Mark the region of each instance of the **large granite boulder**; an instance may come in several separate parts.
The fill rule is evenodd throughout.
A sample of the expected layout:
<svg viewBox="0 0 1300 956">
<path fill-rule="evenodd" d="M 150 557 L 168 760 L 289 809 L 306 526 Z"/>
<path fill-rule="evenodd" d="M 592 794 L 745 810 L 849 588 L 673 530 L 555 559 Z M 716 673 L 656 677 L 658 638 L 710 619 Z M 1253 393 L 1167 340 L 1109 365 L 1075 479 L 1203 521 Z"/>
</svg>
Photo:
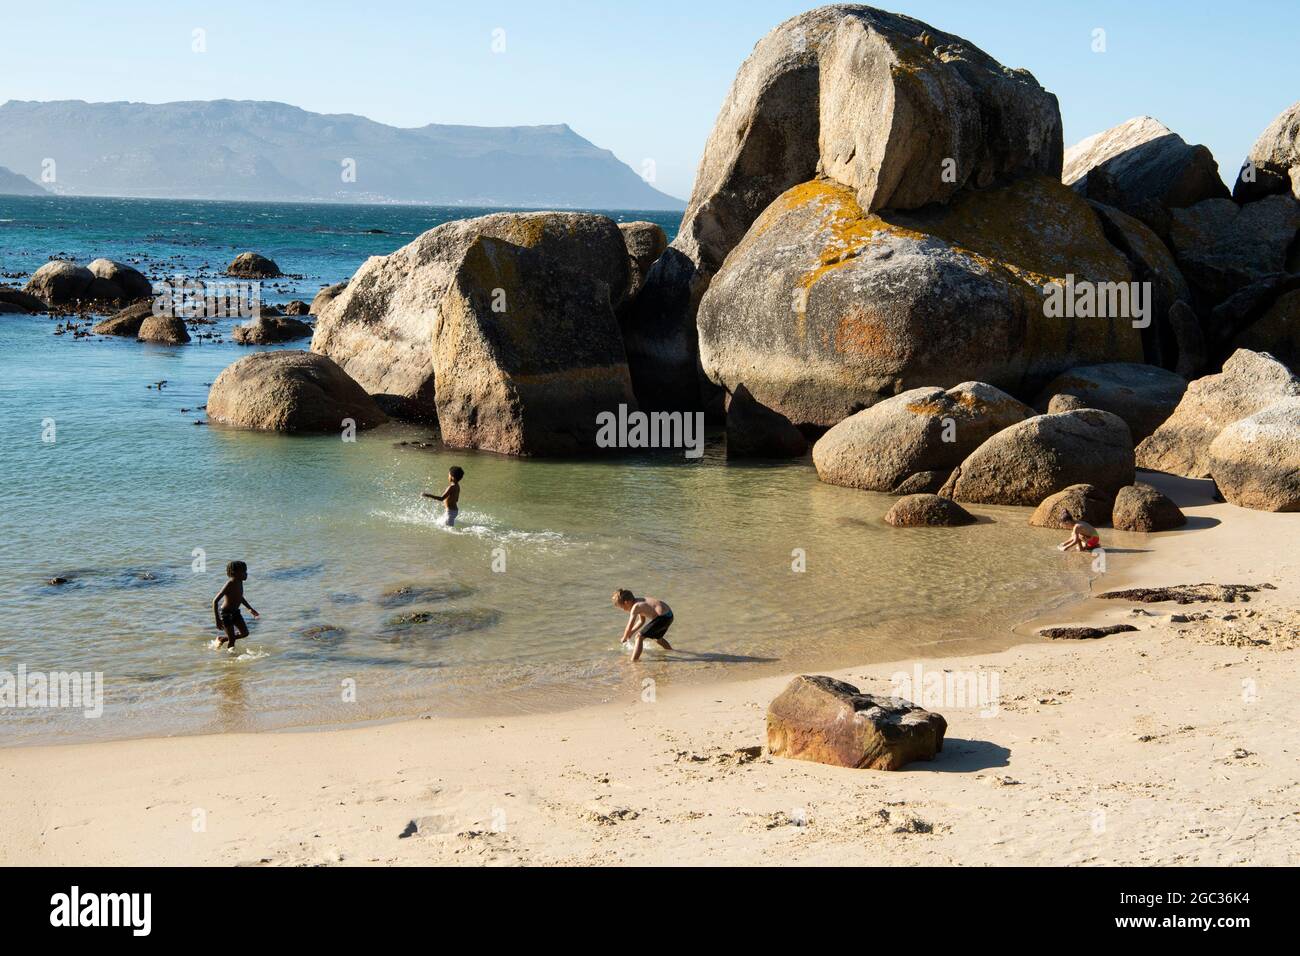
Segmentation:
<svg viewBox="0 0 1300 956">
<path fill-rule="evenodd" d="M 1109 363 L 1100 365 L 1079 367 L 1054 378 L 1040 394 L 1035 406 L 1045 411 L 1054 397 L 1065 395 L 1077 397 L 1086 407 L 1104 410 L 1119 416 L 1129 425 L 1134 441 L 1139 441 L 1152 433 L 1173 413 L 1187 387 L 1187 381 L 1177 374 L 1154 366 L 1132 363 Z"/>
<path fill-rule="evenodd" d="M 1253 146 L 1234 186 L 1233 198 L 1242 204 L 1275 194 L 1288 194 L 1300 201 L 1300 101 L 1286 109 L 1267 127 Z"/>
<path fill-rule="evenodd" d="M 1217 164 L 1209 150 L 1203 145 L 1189 145 L 1179 136 L 1152 117 L 1140 116 L 1088 137 L 1065 150 L 1062 180 L 1086 197 L 1117 208 L 1159 228 L 1165 219 L 1164 210 L 1189 206 L 1206 199 L 1227 198 L 1229 193 L 1220 176 Z"/>
<path fill-rule="evenodd" d="M 514 455 L 576 455 L 602 451 L 599 417 L 636 404 L 619 327 L 610 304 L 611 285 L 589 272 L 562 268 L 546 248 L 523 245 L 481 234 L 467 248 L 439 305 L 434 335 L 434 370 L 438 419 L 443 441 L 454 447 L 470 447 Z M 505 308 L 497 311 L 498 292 Z"/>
<path fill-rule="evenodd" d="M 232 277 L 253 279 L 272 278 L 280 277 L 282 273 L 279 267 L 273 260 L 254 252 L 240 253 L 227 267 L 225 274 Z"/>
<path fill-rule="evenodd" d="M 280 350 L 253 353 L 235 362 L 220 373 L 210 389 L 207 405 L 208 417 L 215 422 L 247 429 L 289 432 L 342 432 L 348 419 L 354 422 L 357 429 L 366 429 L 385 422 L 386 417 L 372 398 L 334 362 L 327 357 L 304 351 Z"/>
<path fill-rule="evenodd" d="M 1209 448 L 1220 432 L 1235 422 L 1252 415 L 1283 399 L 1300 396 L 1300 379 L 1272 356 L 1240 349 L 1225 362 L 1221 373 L 1192 381 L 1173 414 L 1153 433 L 1141 442 L 1137 449 L 1137 463 L 1141 468 L 1201 479 L 1211 475 Z"/>
<path fill-rule="evenodd" d="M 0 313 L 35 314 L 48 311 L 50 306 L 41 299 L 29 292 L 0 286 Z"/>
<path fill-rule="evenodd" d="M 87 268 L 64 260 L 54 260 L 44 264 L 35 271 L 22 290 L 53 307 L 71 306 L 87 298 L 87 293 L 96 276 Z"/>
<path fill-rule="evenodd" d="M 235 326 L 232 336 L 235 342 L 245 345 L 275 344 L 310 337 L 313 333 L 313 326 L 303 321 L 290 317 L 262 315 L 248 323 Z"/>
<path fill-rule="evenodd" d="M 1121 488 L 1116 496 L 1112 512 L 1112 526 L 1118 530 L 1138 532 L 1155 532 L 1169 530 L 1183 526 L 1186 522 L 1186 516 L 1171 499 L 1156 489 L 1144 484 L 1137 484 Z"/>
<path fill-rule="evenodd" d="M 1286 364 L 1293 372 L 1300 369 L 1300 276 L 1291 276 L 1298 287 L 1279 295 L 1259 317 L 1245 326 L 1232 342 L 1234 347 L 1260 352 L 1266 352 Z"/>
<path fill-rule="evenodd" d="M 130 337 L 138 337 L 143 323 L 154 315 L 153 301 L 149 299 L 136 302 L 93 326 L 92 332 L 103 335 Z"/>
<path fill-rule="evenodd" d="M 939 494 L 964 502 L 1036 506 L 1052 494 L 1078 484 L 1091 484 L 1103 494 L 1114 495 L 1120 488 L 1133 483 L 1135 473 L 1133 443 L 1129 429 L 1122 419 L 1108 412 L 1090 409 L 1033 417 L 995 434 L 956 468 Z"/>
<path fill-rule="evenodd" d="M 1171 212 L 1168 241 L 1184 275 L 1206 308 L 1216 305 L 1244 287 L 1270 274 L 1287 271 L 1288 253 L 1300 227 L 1300 204 L 1289 195 L 1273 195 L 1241 207 L 1229 199 L 1211 199 Z"/>
<path fill-rule="evenodd" d="M 1089 484 L 1076 484 L 1049 496 L 1040 503 L 1028 521 L 1031 526 L 1055 529 L 1071 529 L 1080 519 L 1096 527 L 1106 524 L 1111 518 L 1114 497 Z"/>
<path fill-rule="evenodd" d="M 998 174 L 1031 170 L 1058 177 L 1062 150 L 1059 111 L 1055 99 L 1025 71 L 1007 69 L 967 41 L 910 18 L 862 6 L 821 6 L 786 21 L 760 40 L 739 70 L 709 136 L 678 236 L 652 269 L 624 330 L 638 396 L 647 403 L 669 407 L 695 398 L 697 375 L 695 319 L 700 299 L 723 262 L 767 206 L 788 190 L 822 173 L 846 187 L 868 212 L 885 207 L 910 208 L 947 199 L 963 187 L 988 185 Z"/>
<path fill-rule="evenodd" d="M 184 344 L 191 341 L 185 322 L 179 317 L 172 315 L 155 315 L 151 314 L 142 321 L 136 334 L 139 341 L 163 344 Z"/>
<path fill-rule="evenodd" d="M 432 420 L 438 416 L 440 403 L 435 386 L 435 356 L 438 350 L 437 330 L 446 298 L 456 283 L 472 286 L 477 277 L 467 272 L 470 249 L 483 238 L 527 250 L 566 273 L 580 274 L 607 286 L 598 337 L 604 348 L 618 331 L 611 307 L 621 300 L 628 283 L 628 256 L 622 235 L 613 220 L 592 214 L 542 212 L 521 214 L 503 213 L 446 223 L 431 230 L 391 254 L 367 260 L 343 289 L 319 311 L 311 350 L 330 356 L 398 417 Z M 496 316 L 498 324 L 523 315 L 514 302 L 532 296 L 519 277 L 497 276 L 497 266 L 483 255 L 497 245 L 479 248 L 472 264 L 486 266 L 478 280 L 477 296 L 486 298 L 487 317 Z M 557 356 L 570 346 L 582 351 L 583 317 L 566 318 L 565 301 L 555 300 L 555 311 L 531 317 L 544 323 L 532 332 L 519 328 L 518 332 L 549 338 L 548 351 Z M 595 296 L 588 281 L 574 286 L 575 303 Z M 552 292 L 558 292 L 557 280 L 543 278 Z"/>
<path fill-rule="evenodd" d="M 348 285 L 348 280 L 322 288 L 314 297 L 309 308 L 309 313 L 314 316 L 319 316 L 327 305 L 346 289 Z"/>
<path fill-rule="evenodd" d="M 807 438 L 786 418 L 756 402 L 742 383 L 726 397 L 725 405 L 726 454 L 728 458 L 759 458 L 772 459 L 801 457 L 808 451 Z"/>
<path fill-rule="evenodd" d="M 948 386 L 974 379 L 1013 392 L 1031 394 L 1065 368 L 1108 360 L 1141 361 L 1141 336 L 1129 316 L 1055 315 L 1048 288 L 1077 288 L 1079 282 L 1126 284 L 1133 278 L 1126 260 L 1106 240 L 1096 216 L 1084 200 L 1052 178 L 1032 175 L 1001 186 L 962 192 L 948 204 L 916 212 L 865 213 L 850 189 L 822 179 L 796 186 L 770 205 L 726 260 L 699 306 L 698 325 L 701 364 L 710 380 L 730 390 L 742 379 L 757 400 L 799 425 L 828 427 L 898 391 L 926 385 Z"/>
<path fill-rule="evenodd" d="M 934 494 L 910 494 L 900 498 L 891 507 L 884 517 L 885 523 L 895 527 L 951 527 L 972 524 L 977 520 L 965 509 L 950 499 Z"/>
<path fill-rule="evenodd" d="M 771 754 L 858 769 L 897 770 L 915 760 L 931 760 L 941 751 L 947 726 L 944 718 L 902 699 L 864 694 L 850 684 L 827 676 L 797 676 L 769 706 L 767 713 L 767 745 Z"/>
<path fill-rule="evenodd" d="M 89 263 L 88 268 L 99 282 L 94 284 L 99 290 L 98 294 L 92 293 L 91 298 L 103 301 L 130 303 L 152 298 L 153 292 L 152 284 L 142 273 L 130 266 L 108 259 L 100 258 Z"/>
<path fill-rule="evenodd" d="M 1208 470 L 1226 501 L 1241 507 L 1274 512 L 1300 512 L 1300 396 L 1277 401 L 1265 408 L 1224 428 L 1208 447 Z"/>
<path fill-rule="evenodd" d="M 940 473 L 939 485 L 955 467 L 992 435 L 1035 414 L 1032 409 L 991 385 L 968 381 L 947 390 L 930 387 L 912 389 L 878 403 L 839 422 L 815 443 L 812 456 L 820 479 L 828 483 L 874 491 L 898 493 L 915 487 L 913 480 L 918 473 Z"/>
<path fill-rule="evenodd" d="M 628 253 L 629 265 L 629 275 L 628 298 L 635 296 L 644 284 L 646 276 L 654 263 L 666 251 L 668 244 L 665 232 L 658 224 L 646 221 L 619 222 L 618 227 L 623 236 Z"/>
</svg>

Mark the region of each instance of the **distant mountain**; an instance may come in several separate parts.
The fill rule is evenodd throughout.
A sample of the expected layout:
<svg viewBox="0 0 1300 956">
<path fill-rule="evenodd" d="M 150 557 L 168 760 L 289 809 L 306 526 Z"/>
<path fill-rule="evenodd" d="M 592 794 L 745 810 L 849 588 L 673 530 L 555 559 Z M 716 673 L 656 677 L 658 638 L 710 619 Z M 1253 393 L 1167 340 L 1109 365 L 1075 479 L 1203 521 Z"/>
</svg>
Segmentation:
<svg viewBox="0 0 1300 956">
<path fill-rule="evenodd" d="M 48 191 L 37 183 L 5 167 L 0 166 L 0 195 L 47 195 Z"/>
<path fill-rule="evenodd" d="M 653 188 L 609 151 L 598 148 L 565 125 L 525 127 L 486 127 L 435 125 L 403 130 L 351 114 L 324 115 L 276 102 L 219 100 L 160 104 L 10 101 L 0 105 L 0 162 L 22 172 L 39 173 L 45 160 L 54 160 L 53 192 L 78 195 L 278 201 L 410 202 L 452 205 L 650 209 L 683 209 L 684 203 Z"/>
</svg>

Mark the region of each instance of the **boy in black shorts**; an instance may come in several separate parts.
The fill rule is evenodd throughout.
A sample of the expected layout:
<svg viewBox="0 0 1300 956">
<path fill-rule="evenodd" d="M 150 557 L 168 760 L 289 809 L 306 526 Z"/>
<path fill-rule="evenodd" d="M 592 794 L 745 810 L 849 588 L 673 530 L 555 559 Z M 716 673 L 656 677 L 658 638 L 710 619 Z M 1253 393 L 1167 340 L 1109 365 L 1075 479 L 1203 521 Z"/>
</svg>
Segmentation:
<svg viewBox="0 0 1300 956">
<path fill-rule="evenodd" d="M 673 650 L 664 636 L 673 622 L 673 612 L 666 602 L 652 597 L 637 598 L 630 590 L 620 589 L 612 595 L 613 604 L 621 610 L 629 613 L 629 619 L 620 642 L 625 645 L 636 636 L 631 658 L 633 662 L 639 661 L 645 640 L 655 640 L 666 650 Z"/>
<path fill-rule="evenodd" d="M 230 649 L 234 649 L 236 641 L 247 637 L 249 633 L 248 627 L 242 616 L 241 607 L 247 606 L 255 619 L 259 617 L 258 612 L 244 599 L 243 586 L 248 576 L 246 563 L 242 561 L 234 561 L 227 564 L 226 571 L 229 579 L 213 601 L 213 608 L 217 629 L 225 632 L 225 636 L 218 641 L 218 648 L 228 641 Z"/>
</svg>

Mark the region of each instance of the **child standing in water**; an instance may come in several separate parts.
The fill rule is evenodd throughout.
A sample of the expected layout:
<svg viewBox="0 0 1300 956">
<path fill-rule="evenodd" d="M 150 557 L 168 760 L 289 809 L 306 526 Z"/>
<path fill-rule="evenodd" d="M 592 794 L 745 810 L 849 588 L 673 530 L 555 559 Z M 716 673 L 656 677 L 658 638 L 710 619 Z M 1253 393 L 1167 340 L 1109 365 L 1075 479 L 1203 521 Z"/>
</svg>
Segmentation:
<svg viewBox="0 0 1300 956">
<path fill-rule="evenodd" d="M 622 645 L 627 645 L 635 629 L 635 641 L 631 658 L 632 662 L 639 661 L 645 640 L 655 640 L 666 650 L 673 649 L 664 636 L 673 622 L 673 612 L 666 602 L 652 597 L 637 598 L 630 590 L 620 589 L 612 595 L 613 604 L 630 615 L 621 640 Z"/>
<path fill-rule="evenodd" d="M 256 620 L 260 614 L 244 599 L 243 584 L 248 575 L 246 563 L 242 561 L 232 561 L 225 566 L 228 579 L 225 585 L 212 601 L 217 630 L 223 630 L 226 636 L 218 640 L 218 649 L 229 641 L 229 648 L 234 649 L 236 641 L 247 637 L 249 633 L 248 627 L 242 616 L 241 607 L 246 605 Z"/>
<path fill-rule="evenodd" d="M 446 510 L 446 527 L 454 527 L 458 511 L 458 505 L 460 490 L 460 482 L 464 476 L 464 470 L 459 466 L 452 466 L 448 471 L 449 483 L 443 494 L 439 495 L 424 491 L 421 496 L 443 502 Z"/>
</svg>

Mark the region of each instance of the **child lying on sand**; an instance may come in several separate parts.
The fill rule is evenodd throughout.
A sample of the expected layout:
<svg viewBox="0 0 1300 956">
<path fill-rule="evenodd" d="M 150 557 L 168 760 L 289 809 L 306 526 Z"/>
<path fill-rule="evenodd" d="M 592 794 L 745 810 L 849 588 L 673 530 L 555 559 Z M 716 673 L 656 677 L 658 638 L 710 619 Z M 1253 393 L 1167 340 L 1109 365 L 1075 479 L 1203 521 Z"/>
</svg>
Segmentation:
<svg viewBox="0 0 1300 956">
<path fill-rule="evenodd" d="M 630 614 L 620 644 L 627 645 L 635 629 L 635 642 L 631 658 L 633 662 L 639 661 L 645 640 L 655 640 L 666 650 L 673 650 L 664 636 L 673 622 L 673 611 L 664 601 L 651 597 L 637 598 L 630 590 L 620 589 L 612 595 L 613 605 Z"/>
<path fill-rule="evenodd" d="M 1071 537 L 1066 541 L 1057 546 L 1059 551 L 1091 551 L 1099 546 L 1099 537 L 1095 528 L 1081 519 L 1075 519 L 1073 515 L 1068 511 L 1063 515 L 1067 521 L 1074 522 Z"/>
</svg>

